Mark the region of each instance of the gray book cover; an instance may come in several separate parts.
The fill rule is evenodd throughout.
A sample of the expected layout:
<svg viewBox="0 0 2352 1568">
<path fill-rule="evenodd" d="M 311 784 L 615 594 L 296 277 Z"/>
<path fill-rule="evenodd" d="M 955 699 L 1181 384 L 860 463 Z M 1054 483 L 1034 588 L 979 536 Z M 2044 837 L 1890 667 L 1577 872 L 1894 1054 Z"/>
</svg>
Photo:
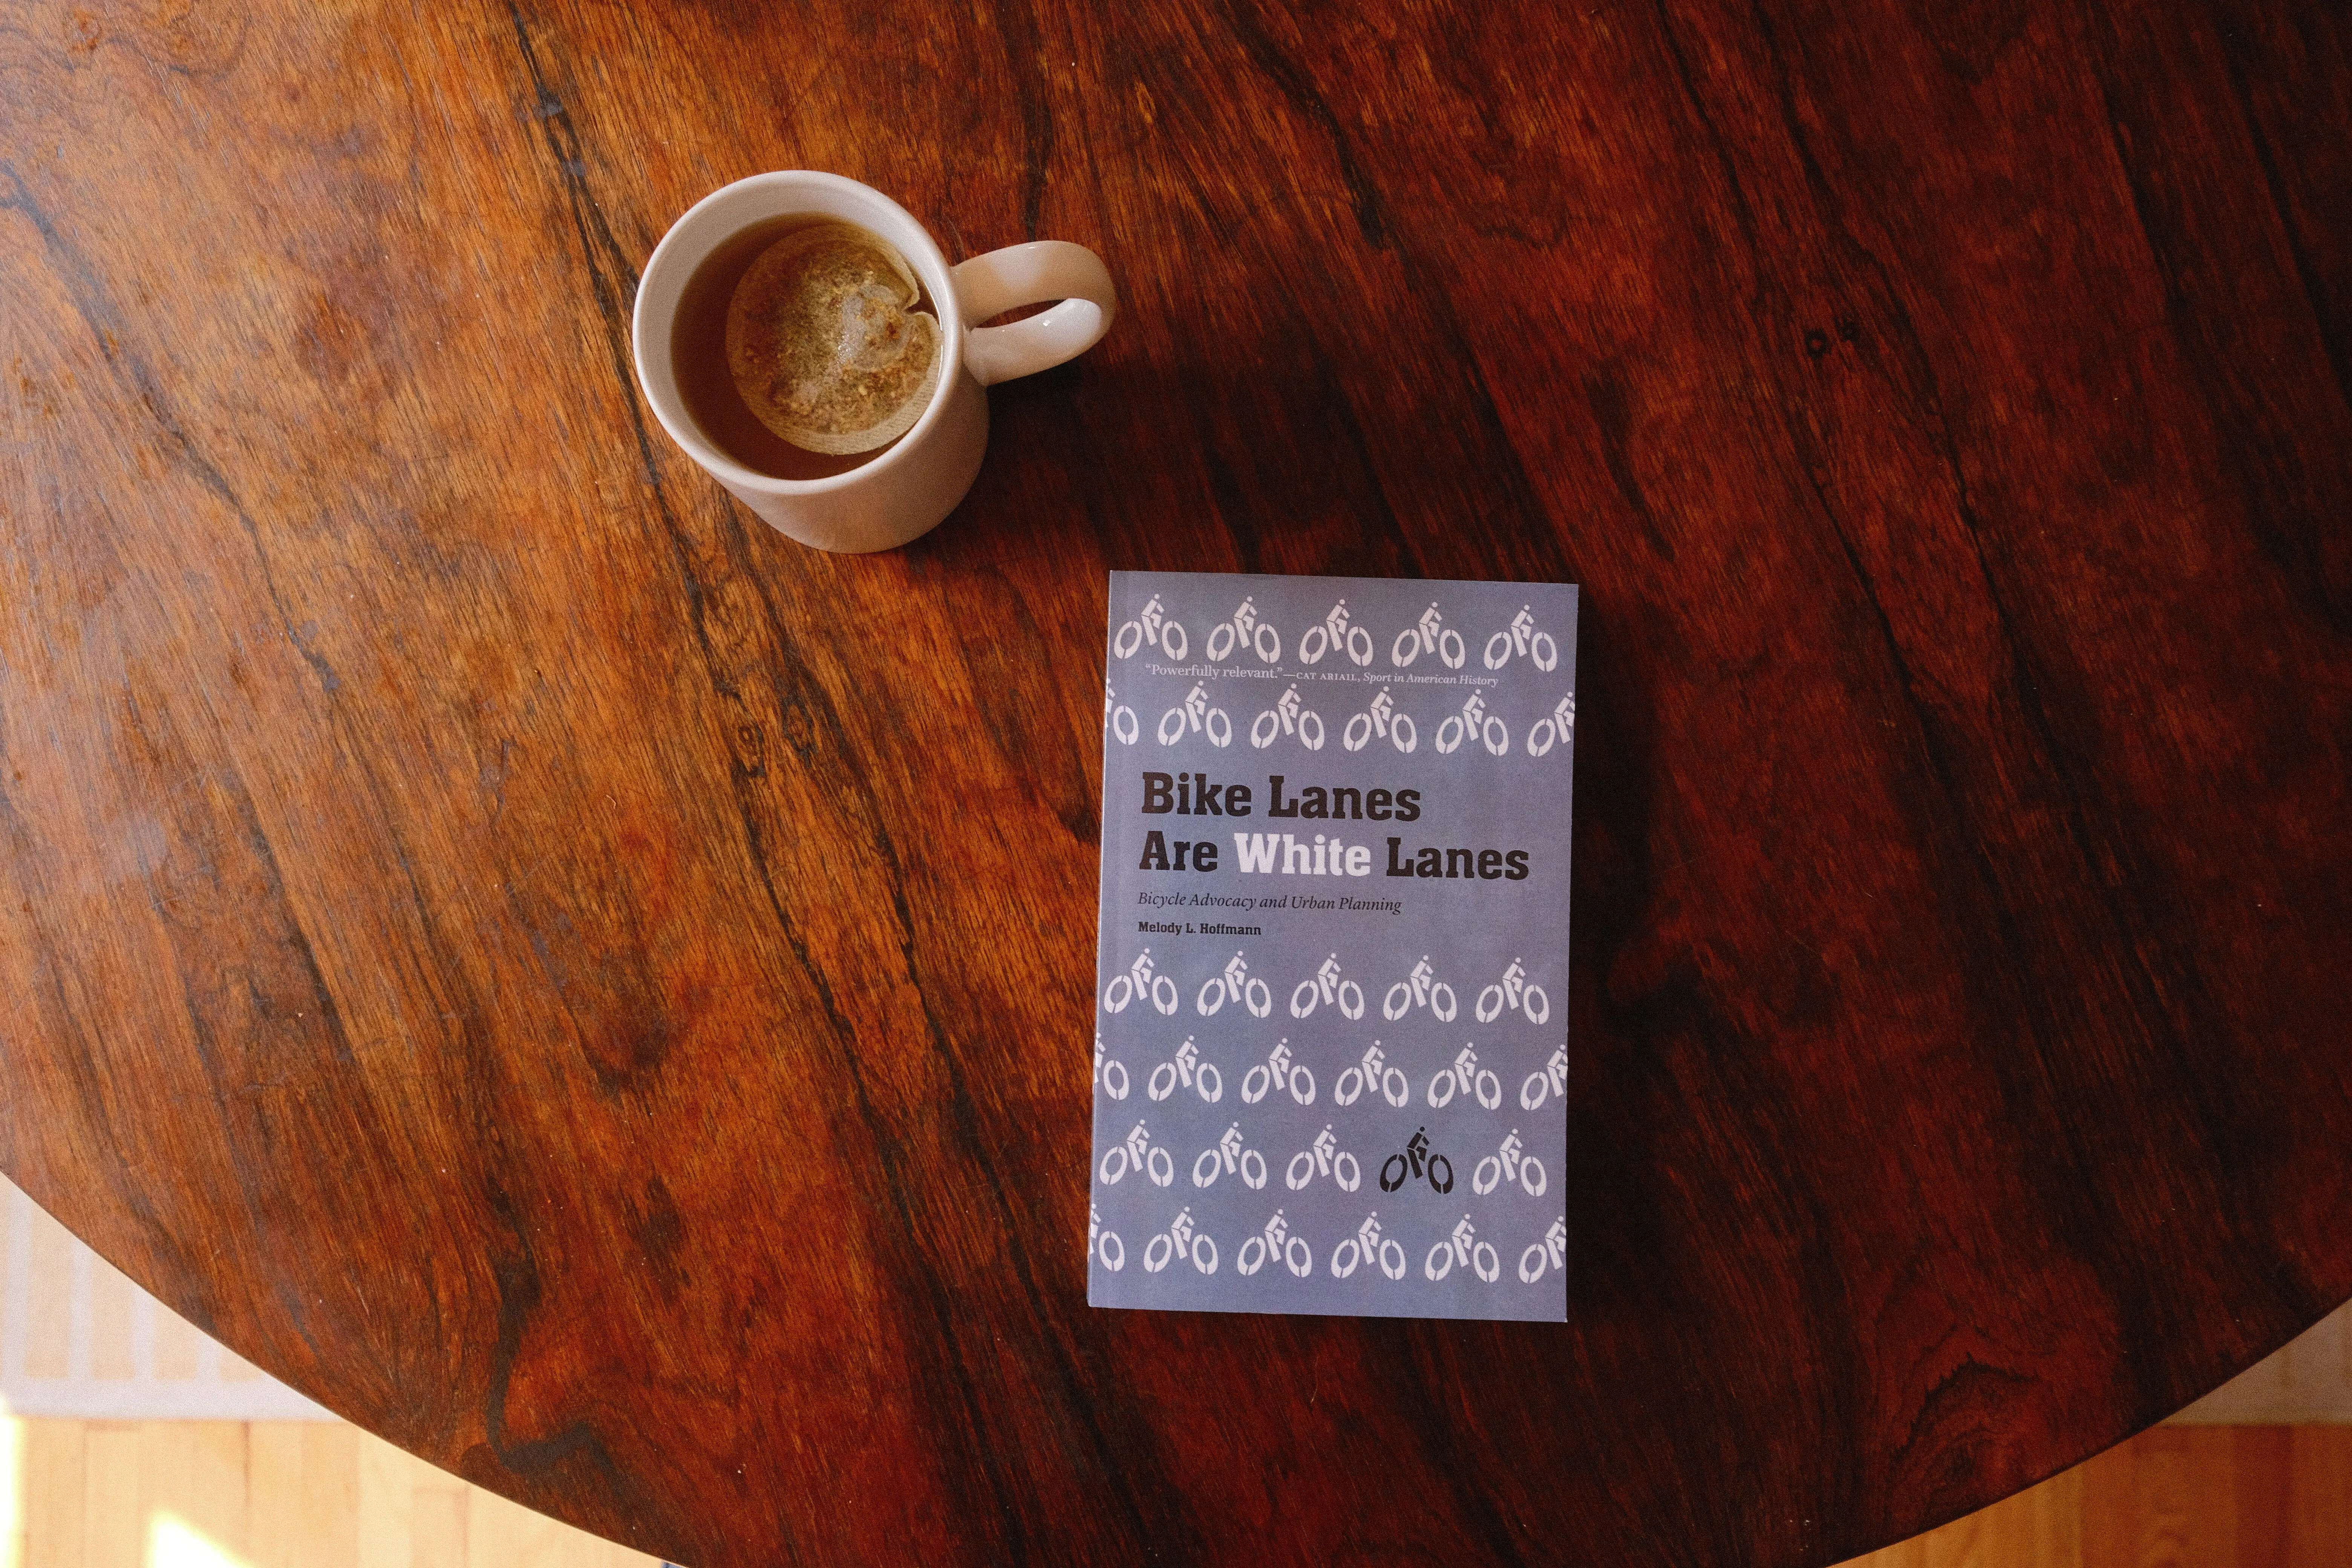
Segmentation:
<svg viewBox="0 0 2352 1568">
<path fill-rule="evenodd" d="M 1120 572 L 1109 584 L 1088 1300 L 1100 1307 L 1565 1321 L 1567 1240 L 1564 1165 L 1576 589 L 1573 585 Z"/>
</svg>

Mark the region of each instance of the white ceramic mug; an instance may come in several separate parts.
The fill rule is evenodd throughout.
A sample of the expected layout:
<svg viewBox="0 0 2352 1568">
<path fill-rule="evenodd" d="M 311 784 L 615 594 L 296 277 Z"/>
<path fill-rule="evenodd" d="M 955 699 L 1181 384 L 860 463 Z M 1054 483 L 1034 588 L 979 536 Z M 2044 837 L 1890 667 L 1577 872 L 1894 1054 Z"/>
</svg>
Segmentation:
<svg viewBox="0 0 2352 1568">
<path fill-rule="evenodd" d="M 976 477 L 988 437 L 986 385 L 1059 365 L 1093 345 L 1108 330 L 1117 303 L 1109 274 L 1096 253 L 1076 244 L 1044 240 L 998 249 L 951 268 L 928 231 L 902 207 L 866 185 L 832 174 L 791 170 L 755 175 L 723 187 L 700 200 L 673 225 L 646 265 L 635 299 L 632 341 L 640 384 L 657 420 L 684 451 L 764 521 L 803 544 L 835 552 L 871 552 L 902 545 L 934 527 L 964 496 Z M 859 467 L 819 479 L 784 479 L 760 473 L 731 458 L 706 436 L 680 398 L 671 359 L 672 332 L 681 296 L 697 268 L 714 248 L 749 226 L 777 216 L 803 215 L 842 220 L 877 234 L 894 245 L 916 271 L 939 316 L 946 361 L 929 405 L 898 442 Z M 1017 307 L 1056 300 L 1055 308 L 1003 327 L 971 325 Z"/>
</svg>

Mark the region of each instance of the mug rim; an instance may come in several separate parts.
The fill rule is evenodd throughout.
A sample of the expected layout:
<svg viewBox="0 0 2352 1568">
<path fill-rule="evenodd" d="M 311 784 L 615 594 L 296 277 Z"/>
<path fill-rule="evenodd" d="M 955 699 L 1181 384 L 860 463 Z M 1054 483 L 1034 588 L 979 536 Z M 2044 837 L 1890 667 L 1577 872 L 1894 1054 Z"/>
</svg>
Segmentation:
<svg viewBox="0 0 2352 1568">
<path fill-rule="evenodd" d="M 724 483 L 778 497 L 806 497 L 838 491 L 890 468 L 940 423 L 955 377 L 961 373 L 964 327 L 950 266 L 926 226 L 888 195 L 859 181 L 821 170 L 782 170 L 749 175 L 710 191 L 672 222 L 642 269 L 632 310 L 632 349 L 639 388 L 662 427 L 687 454 Z M 716 205 L 754 190 L 804 191 L 813 186 L 879 205 L 897 216 L 921 243 L 908 258 L 922 277 L 941 324 L 943 361 L 933 395 L 915 423 L 882 453 L 844 472 L 809 479 L 791 479 L 762 473 L 738 461 L 705 437 L 675 393 L 675 373 L 670 371 L 671 395 L 667 399 L 652 384 L 646 354 L 648 284 L 660 273 L 686 265 L 674 253 L 698 219 Z M 668 353 L 678 301 L 671 299 L 657 352 Z M 717 245 L 746 225 L 738 223 L 699 247 L 690 260 L 697 266 Z M 796 210 L 788 205 L 747 219 L 746 224 Z M 900 236 L 885 236 L 898 245 Z"/>
</svg>

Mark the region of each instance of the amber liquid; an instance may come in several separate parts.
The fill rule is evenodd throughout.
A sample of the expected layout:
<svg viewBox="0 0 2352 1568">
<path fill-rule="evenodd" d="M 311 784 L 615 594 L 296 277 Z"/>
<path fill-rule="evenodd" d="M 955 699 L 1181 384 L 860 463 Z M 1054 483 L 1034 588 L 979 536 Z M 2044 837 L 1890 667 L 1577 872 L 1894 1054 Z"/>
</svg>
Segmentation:
<svg viewBox="0 0 2352 1568">
<path fill-rule="evenodd" d="M 686 410 L 706 440 L 733 460 L 768 477 L 795 480 L 820 479 L 855 470 L 893 448 L 897 441 L 866 453 L 830 455 L 811 452 L 785 441 L 762 424 L 737 390 L 725 351 L 727 321 L 734 292 L 754 261 L 775 242 L 794 230 L 835 219 L 788 214 L 747 226 L 715 247 L 688 279 L 673 324 L 671 348 L 673 375 Z M 916 309 L 936 313 L 927 289 L 919 297 Z"/>
</svg>

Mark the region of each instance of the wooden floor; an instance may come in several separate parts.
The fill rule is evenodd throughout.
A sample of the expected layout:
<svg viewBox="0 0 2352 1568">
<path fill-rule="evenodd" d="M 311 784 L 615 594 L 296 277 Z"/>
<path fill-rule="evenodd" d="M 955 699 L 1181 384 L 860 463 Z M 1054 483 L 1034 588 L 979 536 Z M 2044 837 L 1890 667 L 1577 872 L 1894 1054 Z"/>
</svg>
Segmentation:
<svg viewBox="0 0 2352 1568">
<path fill-rule="evenodd" d="M 2352 1565 L 2352 1426 L 2162 1426 L 2037 1488 L 1929 1534 L 1854 1561 L 1850 1568 L 2344 1568 Z"/>
<path fill-rule="evenodd" d="M 347 1425 L 316 1422 L 120 1422 L 0 1418 L 0 1568 L 657 1568 L 657 1561 L 570 1529 L 475 1488 Z"/>
<path fill-rule="evenodd" d="M 471 1487 L 347 1426 L 315 1423 L 115 1422 L 0 1419 L 0 1568 L 657 1568 L 655 1560 L 571 1530 Z M 2163 1426 L 2027 1493 L 1912 1542 L 1856 1560 L 1847 1568 L 2346 1568 L 2352 1563 L 2352 1426 Z"/>
</svg>

